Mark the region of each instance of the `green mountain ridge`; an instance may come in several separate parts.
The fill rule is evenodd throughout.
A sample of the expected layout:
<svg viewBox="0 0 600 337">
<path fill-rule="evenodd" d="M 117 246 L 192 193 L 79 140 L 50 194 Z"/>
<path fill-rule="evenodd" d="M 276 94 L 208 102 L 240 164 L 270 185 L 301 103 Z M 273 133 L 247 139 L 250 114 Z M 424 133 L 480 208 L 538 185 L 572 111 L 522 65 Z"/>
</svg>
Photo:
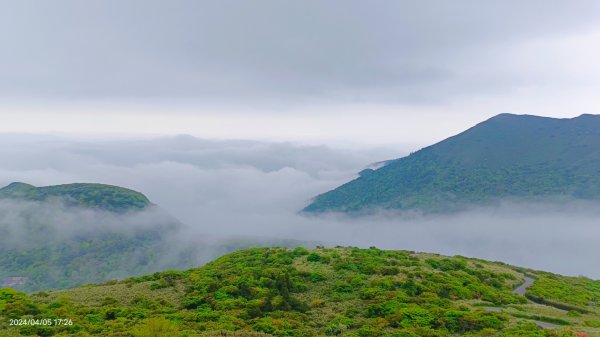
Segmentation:
<svg viewBox="0 0 600 337">
<path fill-rule="evenodd" d="M 30 203 L 6 204 L 0 217 L 0 285 L 7 286 L 26 291 L 66 288 L 92 282 L 99 282 L 112 278 L 121 278 L 144 274 L 168 268 L 190 266 L 190 261 L 182 258 L 180 262 L 169 265 L 160 264 L 161 254 L 170 250 L 163 235 L 180 227 L 179 221 L 155 207 L 142 193 L 121 187 L 102 184 L 80 183 L 40 187 L 16 182 L 0 189 L 0 199 L 32 201 Z M 147 217 L 141 211 L 150 212 L 153 221 L 148 221 Z M 52 199 L 59 199 L 62 204 L 53 203 Z M 87 209 L 101 211 L 90 214 Z M 141 225 L 142 221 L 149 223 Z"/>
<path fill-rule="evenodd" d="M 116 186 L 97 184 L 73 184 L 43 187 L 36 187 L 22 183 L 13 183 L 0 190 L 0 199 L 36 201 L 4 205 L 0 213 L 0 287 L 9 287 L 28 292 L 51 289 L 62 289 L 89 283 L 102 282 L 111 279 L 132 277 L 169 269 L 179 269 L 190 268 L 227 253 L 246 247 L 275 245 L 286 246 L 309 245 L 315 247 L 314 243 L 277 239 L 232 237 L 210 238 L 200 235 L 187 242 L 181 242 L 184 225 L 157 205 L 151 204 L 143 194 Z M 76 207 L 64 207 L 59 203 L 52 202 L 52 198 L 61 198 L 64 203 Z"/>
<path fill-rule="evenodd" d="M 573 199 L 600 200 L 600 115 L 584 115 L 569 119 L 561 119 L 524 115 L 500 114 L 461 133 L 399 159 L 388 161 L 386 165 L 375 170 L 368 169 L 361 172 L 358 178 L 339 187 L 316 197 L 303 211 L 309 213 L 318 213 L 327 211 L 358 213 L 379 209 L 418 210 L 438 212 L 459 210 L 471 205 L 483 205 L 506 198 L 533 200 L 560 200 Z"/>
<path fill-rule="evenodd" d="M 0 190 L 0 199 L 16 199 L 32 201 L 45 201 L 51 198 L 61 198 L 65 200 L 68 205 L 75 206 L 92 207 L 114 212 L 124 212 L 128 211 L 141 210 L 151 205 L 149 199 L 140 192 L 117 186 L 103 184 L 89 183 L 79 183 L 38 187 L 24 183 L 18 182 L 14 182 Z"/>
<path fill-rule="evenodd" d="M 40 292 L 28 295 L 9 289 L 0 289 L 0 333 L 7 337 L 33 336 L 124 337 L 278 336 L 407 337 L 493 336 L 502 337 L 564 337 L 585 334 L 589 337 L 600 337 L 600 282 L 582 277 L 569 277 L 507 265 L 503 263 L 455 256 L 451 257 L 425 253 L 337 247 L 314 249 L 250 248 L 226 255 L 201 267 L 185 271 L 168 271 L 140 277 L 59 291 Z M 11 319 L 20 319 L 30 322 L 46 319 L 52 321 L 51 325 L 10 325 Z M 517 289 L 528 277 L 534 281 L 523 290 L 525 297 Z"/>
</svg>

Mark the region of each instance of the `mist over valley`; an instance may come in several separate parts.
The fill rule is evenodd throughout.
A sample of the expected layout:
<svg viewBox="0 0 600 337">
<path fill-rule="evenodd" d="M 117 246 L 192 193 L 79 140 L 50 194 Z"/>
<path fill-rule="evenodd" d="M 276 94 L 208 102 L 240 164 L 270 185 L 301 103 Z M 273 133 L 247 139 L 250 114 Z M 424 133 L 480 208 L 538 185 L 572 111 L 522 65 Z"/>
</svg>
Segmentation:
<svg viewBox="0 0 600 337">
<path fill-rule="evenodd" d="M 212 141 L 183 136 L 161 138 L 102 141 L 49 137 L 2 135 L 3 141 L 12 145 L 1 150 L 7 164 L 2 168 L 0 182 L 24 181 L 39 186 L 76 182 L 97 182 L 127 187 L 144 193 L 157 207 L 123 218 L 100 210 L 88 209 L 66 210 L 60 203 L 37 204 L 2 201 L 0 223 L 12 232 L 25 218 L 22 208 L 27 210 L 27 221 L 48 223 L 56 234 L 39 238 L 12 236 L 11 245 L 31 246 L 34 242 L 91 230 L 126 232 L 138 227 L 151 228 L 168 216 L 175 225 L 160 233 L 160 242 L 169 248 L 151 269 L 158 271 L 165 267 L 182 267 L 200 264 L 228 251 L 225 243 L 249 240 L 244 246 L 267 242 L 295 246 L 300 239 L 304 244 L 347 245 L 434 252 L 483 258 L 570 275 L 600 276 L 596 263 L 600 257 L 600 248 L 596 243 L 600 235 L 600 230 L 596 224 L 598 205 L 592 201 L 523 202 L 509 199 L 492 206 L 474 206 L 460 212 L 444 214 L 428 214 L 417 211 L 380 210 L 373 214 L 358 217 L 337 213 L 314 216 L 299 212 L 316 195 L 357 177 L 359 172 L 371 163 L 403 155 L 392 148 L 361 149 L 357 150 L 292 144 L 245 141 Z M 116 271 L 105 277 L 118 278 L 126 275 Z"/>
</svg>

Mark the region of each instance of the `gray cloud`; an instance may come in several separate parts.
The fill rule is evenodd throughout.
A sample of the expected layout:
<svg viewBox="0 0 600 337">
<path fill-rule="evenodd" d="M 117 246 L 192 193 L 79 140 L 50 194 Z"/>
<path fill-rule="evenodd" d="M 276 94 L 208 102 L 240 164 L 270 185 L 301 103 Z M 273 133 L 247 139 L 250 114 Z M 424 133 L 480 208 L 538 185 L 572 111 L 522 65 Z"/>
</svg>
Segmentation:
<svg viewBox="0 0 600 337">
<path fill-rule="evenodd" d="M 198 99 L 207 102 L 244 105 L 249 101 L 277 101 L 298 104 L 312 100 L 353 101 L 432 102 L 467 93 L 496 93 L 514 89 L 528 82 L 527 74 L 512 68 L 507 60 L 516 46 L 544 37 L 557 37 L 590 29 L 596 20 L 600 5 L 594 1 L 565 2 L 561 1 L 393 1 L 243 1 L 89 1 L 63 0 L 51 1 L 0 1 L 0 98 L 30 97 L 60 99 L 119 99 L 168 97 Z M 546 70 L 552 72 L 553 65 L 549 64 Z"/>
<path fill-rule="evenodd" d="M 316 218 L 297 214 L 311 197 L 355 177 L 357 172 L 369 163 L 402 155 L 392 150 L 380 149 L 350 151 L 318 146 L 304 146 L 295 144 L 236 141 L 208 141 L 185 136 L 142 140 L 86 141 L 52 137 L 1 135 L 0 155 L 3 159 L 0 182 L 23 181 L 39 185 L 75 182 L 101 182 L 129 187 L 144 192 L 154 202 L 183 222 L 181 229 L 172 235 L 181 247 L 193 245 L 207 248 L 199 252 L 198 262 L 224 252 L 218 243 L 232 237 L 263 237 L 277 243 L 276 238 L 326 242 L 332 245 L 374 246 L 390 249 L 402 249 L 464 255 L 502 261 L 518 265 L 573 275 L 585 275 L 600 278 L 596 262 L 600 259 L 600 230 L 597 225 L 600 209 L 597 204 L 575 202 L 562 205 L 506 203 L 496 208 L 481 208 L 446 216 L 426 216 L 415 214 L 382 214 L 361 218 L 349 218 L 335 213 Z M 67 222 L 73 222 L 73 217 L 67 216 Z"/>
<path fill-rule="evenodd" d="M 35 137 L 8 135 L 0 135 L 0 140 L 4 146 L 0 148 L 0 154 L 5 160 L 0 169 L 0 183 L 7 184 L 13 181 L 24 181 L 37 185 L 77 182 L 99 182 L 129 187 L 143 192 L 154 202 L 164 207 L 185 223 L 212 226 L 209 222 L 202 221 L 197 209 L 227 207 L 233 211 L 271 212 L 274 208 L 294 213 L 314 195 L 338 185 L 353 177 L 368 164 L 384 158 L 396 157 L 402 154 L 395 150 L 380 148 L 353 150 L 334 149 L 324 146 L 297 145 L 289 143 L 272 143 L 249 141 L 212 141 L 183 136 L 141 140 L 99 141 L 78 141 L 55 137 Z"/>
<path fill-rule="evenodd" d="M 599 203 L 573 202 L 564 204 L 528 204 L 507 202 L 496 208 L 478 208 L 456 214 L 440 216 L 406 215 L 392 213 L 357 219 L 351 219 L 338 215 L 332 215 L 326 219 L 308 219 L 311 230 L 305 228 L 304 233 L 318 233 L 328 238 L 335 238 L 335 242 L 365 247 L 374 246 L 386 249 L 404 249 L 429 252 L 435 252 L 448 255 L 460 255 L 504 262 L 519 266 L 577 276 L 582 275 L 599 279 L 600 273 L 595 263 L 600 257 L 600 250 L 597 243 L 600 238 L 600 229 L 597 225 L 597 218 L 600 210 Z"/>
<path fill-rule="evenodd" d="M 61 199 L 52 199 L 45 202 L 20 201 L 16 200 L 0 200 L 0 226 L 2 233 L 0 240 L 2 249 L 13 248 L 32 248 L 49 243 L 55 244 L 82 237 L 93 237 L 109 233 L 132 237 L 140 231 L 152 230 L 163 231 L 166 238 L 171 231 L 177 230 L 181 225 L 178 221 L 163 210 L 157 207 L 151 207 L 143 211 L 129 214 L 117 214 L 106 211 L 65 206 Z"/>
</svg>

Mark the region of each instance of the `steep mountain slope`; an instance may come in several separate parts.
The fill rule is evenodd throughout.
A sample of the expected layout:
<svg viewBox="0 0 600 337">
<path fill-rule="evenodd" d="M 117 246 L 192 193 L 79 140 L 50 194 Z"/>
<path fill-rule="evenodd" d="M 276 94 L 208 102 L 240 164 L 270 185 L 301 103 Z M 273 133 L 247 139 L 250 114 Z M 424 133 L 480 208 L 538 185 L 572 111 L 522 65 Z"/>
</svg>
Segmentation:
<svg viewBox="0 0 600 337">
<path fill-rule="evenodd" d="M 483 204 L 504 198 L 549 199 L 600 199 L 600 116 L 584 115 L 570 119 L 560 119 L 523 115 L 500 114 L 457 135 L 413 153 L 406 157 L 391 161 L 379 169 L 363 171 L 358 178 L 333 190 L 318 196 L 305 208 L 304 212 L 321 212 L 330 211 L 353 212 L 369 211 L 376 208 L 391 209 L 419 209 L 427 211 L 442 211 L 459 209 L 471 204 Z"/>
<path fill-rule="evenodd" d="M 357 337 L 477 336 L 522 337 L 575 336 L 576 332 L 592 337 L 600 336 L 600 282 L 584 278 L 567 277 L 509 266 L 498 262 L 405 251 L 388 251 L 340 247 L 308 251 L 302 248 L 291 250 L 276 248 L 248 249 L 224 256 L 202 267 L 182 272 L 171 271 L 100 285 L 26 295 L 12 290 L 0 290 L 0 330 L 3 336 L 133 336 L 334 336 Z M 513 290 L 524 281 L 525 277 L 536 279 L 525 293 L 540 304 L 530 301 Z M 26 323 L 22 325 L 10 326 L 11 319 Z M 536 325 L 552 327 L 544 330 Z"/>
<path fill-rule="evenodd" d="M 41 187 L 37 187 L 27 184 L 18 182 L 14 182 L 5 187 L 0 190 L 0 198 L 19 199 L 33 201 L 44 201 L 53 198 L 61 198 L 69 204 L 74 206 L 93 207 L 115 212 L 120 212 L 143 209 L 149 206 L 150 202 L 146 196 L 136 191 L 116 186 L 100 184 L 80 183 Z"/>
</svg>

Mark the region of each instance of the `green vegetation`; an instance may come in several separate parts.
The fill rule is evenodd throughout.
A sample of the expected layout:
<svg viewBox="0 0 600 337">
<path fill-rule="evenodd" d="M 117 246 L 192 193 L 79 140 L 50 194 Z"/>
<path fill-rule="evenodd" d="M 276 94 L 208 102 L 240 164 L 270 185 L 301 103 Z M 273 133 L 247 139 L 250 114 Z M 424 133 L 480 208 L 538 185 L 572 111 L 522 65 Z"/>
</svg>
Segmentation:
<svg viewBox="0 0 600 337">
<path fill-rule="evenodd" d="M 17 276 L 26 278 L 22 284 L 15 285 L 16 288 L 26 291 L 66 288 L 88 283 L 99 282 L 109 279 L 122 278 L 154 272 L 160 270 L 163 266 L 159 264 L 161 254 L 169 250 L 161 238 L 158 230 L 148 230 L 130 235 L 101 232 L 90 235 L 85 238 L 76 237 L 54 242 L 47 242 L 39 245 L 33 244 L 12 249 L 0 246 L 0 282 L 11 277 Z M 190 266 L 190 261 L 186 261 L 179 266 Z"/>
<path fill-rule="evenodd" d="M 121 187 L 101 184 L 97 184 L 79 183 L 53 186 L 37 187 L 28 184 L 15 182 L 8 185 L 0 190 L 0 198 L 19 199 L 33 201 L 45 201 L 51 198 L 62 198 L 68 205 L 98 208 L 114 212 L 123 212 L 143 209 L 150 205 L 148 198 L 141 193 Z"/>
<path fill-rule="evenodd" d="M 345 212 L 367 212 L 375 208 L 392 209 L 417 209 L 436 212 L 457 210 L 472 204 L 486 204 L 505 198 L 535 200 L 600 199 L 600 116 L 586 115 L 571 119 L 560 119 L 502 114 L 480 124 L 462 133 L 420 150 L 406 157 L 391 161 L 381 168 L 361 172 L 360 177 L 331 191 L 318 196 L 303 211 L 310 212 L 338 211 Z"/>
<path fill-rule="evenodd" d="M 51 289 L 63 289 L 85 284 L 102 282 L 113 279 L 120 279 L 152 273 L 168 269 L 181 269 L 193 267 L 227 253 L 247 247 L 262 246 L 274 244 L 293 247 L 310 243 L 291 240 L 228 239 L 214 240 L 200 244 L 172 244 L 181 226 L 175 218 L 157 218 L 156 223 L 139 226 L 129 220 L 130 214 L 115 214 L 101 217 L 99 222 L 87 224 L 85 217 L 75 217 L 76 221 L 60 225 L 43 223 L 44 218 L 22 214 L 19 226 L 8 226 L 4 221 L 0 223 L 0 287 L 6 286 L 28 292 Z M 23 212 L 37 212 L 35 208 Z"/>
<path fill-rule="evenodd" d="M 13 183 L 0 190 L 0 198 L 16 200 L 36 201 L 21 207 L 14 207 L 15 215 L 4 216 L 0 225 L 0 283 L 25 291 L 64 288 L 116 278 L 123 278 L 163 270 L 164 265 L 159 264 L 163 253 L 169 251 L 162 234 L 173 230 L 179 225 L 176 219 L 164 217 L 164 222 L 142 226 L 134 226 L 130 216 L 140 215 L 137 211 L 148 208 L 151 204 L 143 194 L 120 187 L 97 184 L 75 184 L 41 187 L 36 187 L 21 183 Z M 56 203 L 50 201 L 54 198 L 59 198 L 68 206 L 91 208 L 98 211 L 94 213 L 59 207 Z M 171 267 L 188 267 L 192 265 L 189 259 Z"/>
<path fill-rule="evenodd" d="M 30 244 L 13 247 L 7 247 L 4 240 L 0 236 L 0 286 L 12 277 L 26 277 L 23 282 L 9 287 L 28 292 L 52 289 L 63 289 L 85 284 L 103 282 L 109 280 L 138 276 L 174 268 L 180 269 L 193 267 L 227 253 L 249 247 L 272 245 L 274 240 L 244 239 L 226 239 L 205 243 L 199 247 L 195 245 L 180 245 L 174 249 L 173 242 L 163 234 L 178 231 L 176 223 L 166 223 L 159 226 L 140 229 L 133 231 L 115 231 L 99 229 L 88 233 L 84 236 L 79 235 L 54 241 L 45 239 L 34 229 L 28 234 Z M 295 247 L 301 244 L 312 244 L 293 240 L 275 240 L 276 245 Z"/>
<path fill-rule="evenodd" d="M 142 275 L 168 269 L 181 269 L 193 267 L 227 253 L 246 247 L 271 245 L 292 246 L 310 243 L 291 240 L 225 239 L 197 244 L 173 244 L 173 238 L 177 236 L 181 227 L 177 219 L 161 212 L 140 193 L 118 187 L 96 184 L 73 184 L 38 188 L 22 183 L 14 183 L 0 190 L 0 198 L 34 201 L 18 205 L 8 204 L 4 211 L 0 213 L 0 287 L 5 286 L 28 292 L 51 289 L 63 289 L 85 284 Z M 63 207 L 49 199 L 61 198 L 69 205 L 78 207 Z"/>
<path fill-rule="evenodd" d="M 585 277 L 573 278 L 569 278 L 567 283 L 564 276 L 541 273 L 533 286 L 528 289 L 527 296 L 532 300 L 538 302 L 542 302 L 561 307 L 565 310 L 571 310 L 577 312 L 583 312 L 592 311 L 596 308 L 600 307 L 600 281 L 590 279 Z"/>
<path fill-rule="evenodd" d="M 574 286 L 584 296 L 594 297 L 594 290 L 577 285 L 580 279 L 558 276 L 529 270 L 525 271 L 501 263 L 458 257 L 449 257 L 405 251 L 384 251 L 376 249 L 338 248 L 309 250 L 305 249 L 253 248 L 226 255 L 202 267 L 186 271 L 169 271 L 100 285 L 26 295 L 9 289 L 0 290 L 0 330 L 3 336 L 97 336 L 101 337 L 188 336 L 320 336 L 375 337 L 466 336 L 529 337 L 572 336 L 576 333 L 584 333 L 591 337 L 600 335 L 600 330 L 597 326 L 600 307 L 597 302 L 580 303 L 578 299 L 562 297 L 546 298 L 576 306 L 583 305 L 586 311 L 574 315 L 549 306 L 529 302 L 525 297 L 513 294 L 513 289 L 523 281 L 524 272 L 537 279 L 538 297 L 549 286 L 544 278 L 555 277 L 560 286 Z M 74 324 L 63 326 L 8 326 L 9 319 L 71 319 Z M 559 323 L 560 327 L 551 329 L 538 328 L 533 320 Z"/>
</svg>

